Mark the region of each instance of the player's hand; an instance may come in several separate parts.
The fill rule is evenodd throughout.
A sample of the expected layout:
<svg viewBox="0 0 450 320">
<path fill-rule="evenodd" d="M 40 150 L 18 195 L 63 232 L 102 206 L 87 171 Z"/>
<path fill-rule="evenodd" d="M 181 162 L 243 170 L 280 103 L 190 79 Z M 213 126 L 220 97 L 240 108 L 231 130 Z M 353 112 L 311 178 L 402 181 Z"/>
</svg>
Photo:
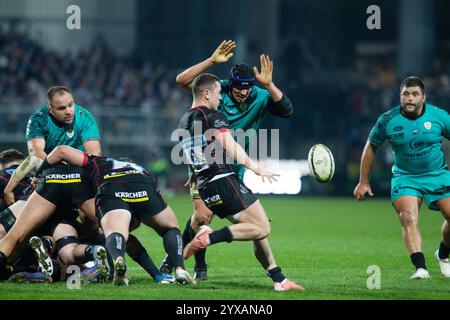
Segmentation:
<svg viewBox="0 0 450 320">
<path fill-rule="evenodd" d="M 4 194 L 5 200 L 8 206 L 9 206 L 15 203 L 15 198 L 13 190 L 10 190 L 12 189 L 7 186 L 9 185 L 7 185 L 4 190 Z"/>
<path fill-rule="evenodd" d="M 224 40 L 213 53 L 210 58 L 212 63 L 216 64 L 221 63 L 227 62 L 234 54 L 232 51 L 236 46 L 235 42 L 231 40 Z"/>
<path fill-rule="evenodd" d="M 353 193 L 357 200 L 360 201 L 365 200 L 365 197 L 367 193 L 371 198 L 373 195 L 373 191 L 372 193 L 371 186 L 367 183 L 359 183 L 355 188 Z"/>
<path fill-rule="evenodd" d="M 266 178 L 270 183 L 278 181 L 276 177 L 279 177 L 280 175 L 269 171 L 262 167 L 257 167 L 259 168 L 255 171 L 254 171 L 259 177 L 260 175 L 264 183 Z"/>
<path fill-rule="evenodd" d="M 33 177 L 32 181 L 31 182 L 31 186 L 34 188 L 36 188 L 37 183 L 39 179 L 39 177 L 35 177 L 37 176 Z"/>
<path fill-rule="evenodd" d="M 265 54 L 261 54 L 260 57 L 261 68 L 261 72 L 256 68 L 258 67 L 253 67 L 254 72 L 257 79 L 260 83 L 267 87 L 271 85 L 272 81 L 273 67 L 273 62 L 274 61 L 270 60 L 269 56 Z"/>
</svg>

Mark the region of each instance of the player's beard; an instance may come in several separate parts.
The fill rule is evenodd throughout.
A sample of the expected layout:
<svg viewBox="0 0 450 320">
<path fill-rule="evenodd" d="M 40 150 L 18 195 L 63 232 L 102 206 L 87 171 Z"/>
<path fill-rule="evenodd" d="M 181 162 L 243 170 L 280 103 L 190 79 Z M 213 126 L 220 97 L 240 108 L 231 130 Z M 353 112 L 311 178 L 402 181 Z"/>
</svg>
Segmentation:
<svg viewBox="0 0 450 320">
<path fill-rule="evenodd" d="M 416 104 L 408 103 L 402 104 L 402 109 L 405 114 L 409 116 L 418 116 L 420 115 L 419 110 L 424 104 L 424 102 L 422 100 L 421 102 Z M 413 109 L 409 108 L 412 107 L 413 107 Z"/>
</svg>

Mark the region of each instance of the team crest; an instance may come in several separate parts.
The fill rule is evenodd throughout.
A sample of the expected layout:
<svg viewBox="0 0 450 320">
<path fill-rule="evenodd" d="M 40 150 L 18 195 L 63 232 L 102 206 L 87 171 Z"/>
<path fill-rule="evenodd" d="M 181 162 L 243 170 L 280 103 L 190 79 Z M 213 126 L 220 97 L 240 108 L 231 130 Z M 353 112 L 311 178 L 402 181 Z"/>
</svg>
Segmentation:
<svg viewBox="0 0 450 320">
<path fill-rule="evenodd" d="M 424 127 L 428 130 L 430 130 L 432 126 L 431 122 L 428 121 L 424 123 Z"/>
<path fill-rule="evenodd" d="M 70 138 L 72 138 L 74 135 L 74 131 L 72 130 L 70 130 L 66 132 L 67 136 Z"/>
</svg>

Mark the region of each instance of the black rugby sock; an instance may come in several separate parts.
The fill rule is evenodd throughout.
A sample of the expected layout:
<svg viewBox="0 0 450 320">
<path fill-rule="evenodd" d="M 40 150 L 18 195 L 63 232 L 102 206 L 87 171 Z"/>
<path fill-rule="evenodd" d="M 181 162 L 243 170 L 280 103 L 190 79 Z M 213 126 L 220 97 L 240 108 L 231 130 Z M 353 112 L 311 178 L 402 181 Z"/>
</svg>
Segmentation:
<svg viewBox="0 0 450 320">
<path fill-rule="evenodd" d="M 277 266 L 278 267 L 272 268 L 274 269 L 267 270 L 267 275 L 275 282 L 281 282 L 286 278 L 281 271 L 281 268 Z"/>
<path fill-rule="evenodd" d="M 127 243 L 127 251 L 128 255 L 153 277 L 153 278 L 161 273 L 156 266 L 141 243 L 134 235 L 130 234 Z"/>
<path fill-rule="evenodd" d="M 441 259 L 445 259 L 449 257 L 450 252 L 450 248 L 448 247 L 441 241 L 438 253 L 439 258 Z"/>
<path fill-rule="evenodd" d="M 163 245 L 165 250 L 168 255 L 170 260 L 175 268 L 180 267 L 184 268 L 184 263 L 182 255 L 183 253 L 183 247 L 182 238 L 179 229 L 175 228 L 167 230 L 163 236 Z"/>
<path fill-rule="evenodd" d="M 190 217 L 187 222 L 183 232 L 182 235 L 183 244 L 183 248 L 193 239 L 196 233 L 192 228 L 191 225 L 191 217 Z"/>
<path fill-rule="evenodd" d="M 205 248 L 205 249 L 200 251 L 194 255 L 195 259 L 195 265 L 194 269 L 206 269 L 206 250 L 208 248 Z"/>
<path fill-rule="evenodd" d="M 228 227 L 224 227 L 224 228 L 215 231 L 210 234 L 209 235 L 210 243 L 211 245 L 215 243 L 222 242 L 231 242 L 233 241 L 233 237 L 231 232 L 229 228 Z"/>
<path fill-rule="evenodd" d="M 111 257 L 114 262 L 119 256 L 125 257 L 126 249 L 126 242 L 124 236 L 119 233 L 115 232 L 111 234 L 106 238 L 105 246 L 106 244 L 106 249 L 108 253 Z"/>
<path fill-rule="evenodd" d="M 95 260 L 94 253 L 94 249 L 95 245 L 88 245 L 85 249 L 85 260 L 87 261 L 91 261 Z"/>
<path fill-rule="evenodd" d="M 426 270 L 425 259 L 423 252 L 416 252 L 410 255 L 411 260 L 417 271 L 417 269 L 421 268 Z"/>
</svg>

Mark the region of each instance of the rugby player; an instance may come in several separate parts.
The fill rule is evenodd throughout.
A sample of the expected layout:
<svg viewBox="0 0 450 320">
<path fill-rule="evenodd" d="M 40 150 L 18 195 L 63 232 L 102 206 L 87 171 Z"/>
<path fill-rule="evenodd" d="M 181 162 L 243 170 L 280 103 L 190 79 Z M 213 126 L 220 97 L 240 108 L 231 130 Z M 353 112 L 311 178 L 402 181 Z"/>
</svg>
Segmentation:
<svg viewBox="0 0 450 320">
<path fill-rule="evenodd" d="M 450 116 L 446 111 L 426 102 L 426 95 L 425 84 L 420 78 L 412 76 L 404 79 L 400 87 L 400 105 L 396 106 L 380 116 L 370 133 L 361 158 L 360 177 L 358 185 L 354 188 L 354 194 L 357 200 L 364 200 L 366 195 L 373 196 L 369 180 L 377 149 L 387 140 L 394 153 L 391 186 L 391 199 L 393 206 L 399 217 L 405 245 L 416 271 L 411 275 L 410 279 L 428 279 L 430 275 L 427 269 L 423 252 L 421 235 L 419 229 L 419 209 L 424 199 L 430 209 L 440 211 L 445 219 L 442 228 L 442 236 L 439 249 L 434 253 L 442 274 L 446 277 L 450 277 L 450 264 L 448 259 L 450 251 L 450 175 L 442 149 L 442 137 L 449 139 L 450 135 Z"/>
<path fill-rule="evenodd" d="M 68 88 L 61 86 L 57 86 L 49 89 L 47 93 L 48 103 L 32 114 L 28 122 L 26 132 L 26 138 L 29 154 L 43 160 L 49 152 L 59 145 L 68 145 L 94 155 L 101 155 L 100 136 L 97 124 L 95 119 L 90 112 L 75 103 L 72 94 Z M 9 183 L 5 189 L 5 198 L 8 205 L 15 203 L 13 189 Z M 16 180 L 14 174 L 10 181 L 11 184 Z"/>
<path fill-rule="evenodd" d="M 260 128 L 265 117 L 269 113 L 278 117 L 286 118 L 293 114 L 293 106 L 289 99 L 274 83 L 272 79 L 273 69 L 273 61 L 264 53 L 260 57 L 260 71 L 255 67 L 244 64 L 238 64 L 230 70 L 229 80 L 220 80 L 221 86 L 221 102 L 217 110 L 223 114 L 228 121 L 230 129 L 240 129 L 244 130 Z M 236 48 L 235 41 L 227 40 L 222 42 L 209 58 L 187 69 L 178 75 L 176 79 L 176 83 L 191 93 L 193 78 L 217 64 L 225 63 L 234 55 L 232 51 Z M 212 213 L 201 200 L 193 177 L 191 185 L 191 194 L 194 210 L 192 217 L 187 222 L 183 234 L 184 245 L 188 243 L 192 238 L 200 225 L 206 225 L 210 223 Z M 207 280 L 207 267 L 205 259 L 205 249 L 195 256 L 194 279 L 199 280 Z M 239 178 L 243 179 L 245 168 L 239 164 L 235 164 L 233 169 Z M 161 265 L 161 271 L 168 273 L 173 269 L 167 261 L 163 261 Z M 250 139 L 246 139 L 244 150 L 249 154 Z M 257 79 L 263 88 L 254 85 Z"/>
<path fill-rule="evenodd" d="M 275 181 L 278 174 L 273 173 L 256 164 L 234 140 L 228 130 L 228 120 L 223 114 L 217 111 L 221 97 L 220 93 L 221 89 L 220 81 L 216 76 L 209 74 L 201 74 L 194 79 L 192 86 L 193 101 L 191 109 L 182 117 L 179 127 L 188 131 L 190 136 L 184 135 L 182 143 L 184 155 L 188 165 L 192 167 L 197 178 L 199 194 L 206 205 L 213 213 L 223 219 L 228 218 L 233 224 L 227 227 L 214 231 L 208 226 L 203 225 L 190 243 L 186 247 L 183 255 L 185 259 L 215 243 L 252 240 L 256 257 L 264 269 L 274 282 L 275 291 L 303 290 L 302 287 L 287 279 L 277 265 L 272 253 L 268 239 L 270 232 L 270 222 L 260 202 L 224 160 L 228 156 L 255 173 L 270 182 Z M 195 136 L 196 130 L 200 125 L 202 136 Z M 227 154 L 220 153 L 223 149 Z"/>
<path fill-rule="evenodd" d="M 38 171 L 42 171 L 51 165 L 63 161 L 82 167 L 89 176 L 96 188 L 96 213 L 106 237 L 106 248 L 114 263 L 114 276 L 113 283 L 117 285 L 129 285 L 125 255 L 130 223 L 132 217 L 152 228 L 163 238 L 163 244 L 166 251 L 176 268 L 176 273 L 175 277 L 177 282 L 189 284 L 195 282 L 185 269 L 182 254 L 182 241 L 175 214 L 162 198 L 155 180 L 146 170 L 136 164 L 104 157 L 91 156 L 68 146 L 58 146 L 46 158 Z"/>
</svg>

